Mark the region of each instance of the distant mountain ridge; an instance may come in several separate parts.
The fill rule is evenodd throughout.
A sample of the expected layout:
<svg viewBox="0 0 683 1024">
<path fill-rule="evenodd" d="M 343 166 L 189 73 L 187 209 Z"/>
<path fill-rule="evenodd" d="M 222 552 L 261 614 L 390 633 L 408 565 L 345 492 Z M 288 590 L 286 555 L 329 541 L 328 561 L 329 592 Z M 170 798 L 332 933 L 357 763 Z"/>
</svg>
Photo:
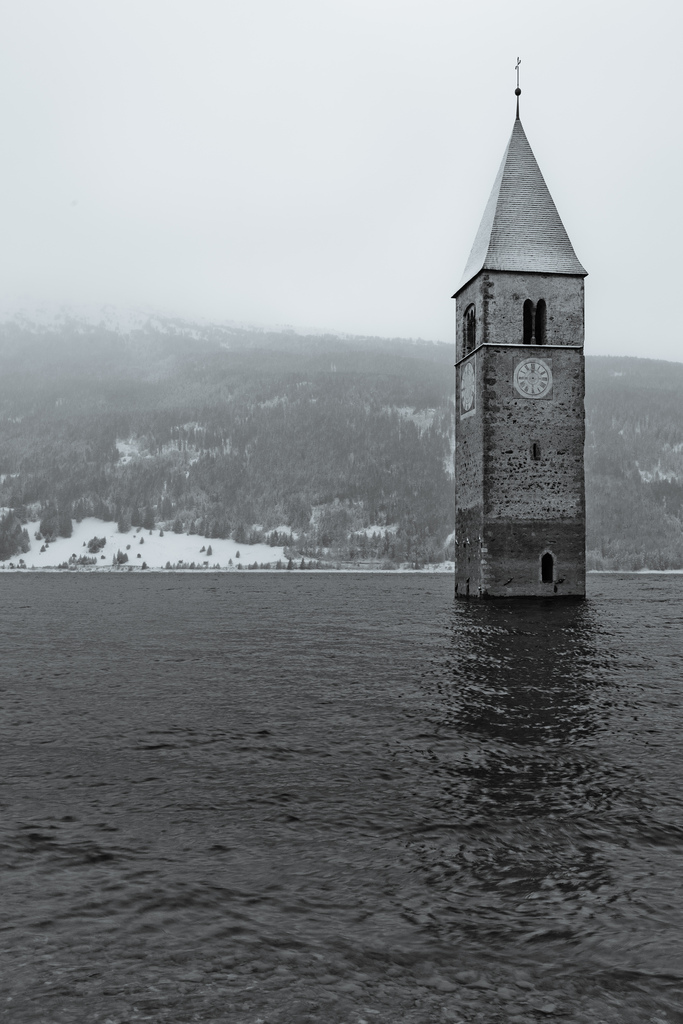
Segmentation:
<svg viewBox="0 0 683 1024">
<path fill-rule="evenodd" d="M 260 338 L 285 335 L 301 338 L 333 338 L 354 342 L 384 342 L 388 339 L 371 336 L 350 335 L 336 330 L 278 324 L 273 325 L 227 320 L 216 321 L 200 317 L 191 318 L 181 314 L 147 308 L 120 307 L 110 304 L 96 304 L 24 303 L 18 302 L 0 309 L 0 328 L 18 328 L 27 333 L 60 335 L 65 333 L 82 334 L 102 330 L 125 336 L 152 333 L 175 335 L 214 340 L 222 335 L 229 341 L 233 336 L 245 344 L 257 344 Z M 393 339 L 408 344 L 422 345 L 439 344 L 421 339 Z"/>
<path fill-rule="evenodd" d="M 163 333 L 186 333 L 189 337 L 206 329 L 243 330 L 253 333 L 291 331 L 291 327 L 268 327 L 234 321 L 213 321 L 199 317 L 190 318 L 177 313 L 138 307 L 121 307 L 110 304 L 78 304 L 18 302 L 0 309 L 0 324 L 17 326 L 32 333 L 61 333 L 66 329 L 82 332 L 100 328 L 123 335 L 139 331 L 153 330 Z"/>
<path fill-rule="evenodd" d="M 452 345 L 398 339 L 362 338 L 189 321 L 155 314 L 94 310 L 87 317 L 66 309 L 53 319 L 19 314 L 0 322 L 0 505 L 13 510 L 6 530 L 27 524 L 31 538 L 42 520 L 53 524 L 88 515 L 117 520 L 122 528 L 142 520 L 211 537 L 292 535 L 300 555 L 336 562 L 420 565 L 452 554 L 453 520 L 454 357 Z M 631 358 L 587 357 L 586 450 L 589 567 L 617 569 L 683 567 L 683 364 Z"/>
</svg>

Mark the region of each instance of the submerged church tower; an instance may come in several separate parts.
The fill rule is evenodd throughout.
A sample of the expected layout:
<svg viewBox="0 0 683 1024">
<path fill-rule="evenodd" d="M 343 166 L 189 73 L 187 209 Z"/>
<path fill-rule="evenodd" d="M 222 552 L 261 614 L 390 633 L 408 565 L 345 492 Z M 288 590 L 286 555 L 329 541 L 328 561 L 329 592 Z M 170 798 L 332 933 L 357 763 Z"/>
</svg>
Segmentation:
<svg viewBox="0 0 683 1024">
<path fill-rule="evenodd" d="M 585 591 L 584 388 L 584 269 L 578 260 L 519 120 L 519 98 L 516 120 L 460 285 L 456 292 L 456 594 L 461 597 L 584 597 Z"/>
</svg>

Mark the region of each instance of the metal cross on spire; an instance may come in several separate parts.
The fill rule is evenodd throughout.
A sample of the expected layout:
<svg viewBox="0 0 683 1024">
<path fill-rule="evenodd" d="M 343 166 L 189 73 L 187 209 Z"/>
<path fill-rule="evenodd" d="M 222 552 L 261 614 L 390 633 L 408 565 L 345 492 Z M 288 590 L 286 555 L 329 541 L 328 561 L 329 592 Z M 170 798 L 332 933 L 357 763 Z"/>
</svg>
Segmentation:
<svg viewBox="0 0 683 1024">
<path fill-rule="evenodd" d="M 521 94 L 521 89 L 519 85 L 519 71 L 521 60 L 518 56 L 515 67 L 516 73 L 516 85 L 515 94 L 517 98 L 516 105 L 516 119 L 519 119 L 519 97 Z"/>
</svg>

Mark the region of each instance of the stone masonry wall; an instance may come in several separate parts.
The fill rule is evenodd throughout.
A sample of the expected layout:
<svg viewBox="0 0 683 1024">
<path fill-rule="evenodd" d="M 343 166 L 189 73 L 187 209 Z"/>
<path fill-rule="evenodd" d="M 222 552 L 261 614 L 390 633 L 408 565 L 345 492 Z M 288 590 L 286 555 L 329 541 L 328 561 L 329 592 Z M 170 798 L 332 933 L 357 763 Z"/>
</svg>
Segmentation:
<svg viewBox="0 0 683 1024">
<path fill-rule="evenodd" d="M 485 364 L 482 368 L 483 385 L 484 461 L 484 546 L 481 582 L 482 592 L 492 596 L 513 596 L 518 592 L 527 596 L 584 595 L 585 586 L 584 409 L 584 359 L 582 351 L 574 349 L 505 346 L 485 348 Z M 530 357 L 544 358 L 552 370 L 553 386 L 548 399 L 523 399 L 513 387 L 514 365 Z M 553 556 L 553 580 L 542 581 L 541 558 L 547 552 Z"/>
<path fill-rule="evenodd" d="M 459 596 L 583 596 L 585 592 L 585 503 L 583 457 L 584 431 L 583 282 L 578 276 L 483 271 L 458 294 L 456 305 L 456 591 Z M 542 359 L 552 374 L 552 389 L 541 398 L 525 398 L 514 389 L 513 375 L 516 364 L 527 359 Z M 541 298 L 547 303 L 546 345 L 522 345 L 523 303 L 528 297 L 535 305 Z M 465 366 L 476 366 L 476 410 L 463 418 L 460 385 Z M 473 301 L 476 309 L 477 334 L 475 354 L 464 360 L 464 311 Z M 542 580 L 542 557 L 552 555 L 552 579 Z"/>
<path fill-rule="evenodd" d="M 584 359 L 582 351 L 523 346 L 519 348 L 487 348 L 481 360 L 484 389 L 483 401 L 484 439 L 484 500 L 486 519 L 568 519 L 584 515 Z M 530 356 L 542 358 L 552 371 L 553 385 L 550 398 L 537 400 L 522 398 L 512 385 L 515 365 Z"/>
<path fill-rule="evenodd" d="M 523 340 L 523 304 L 526 299 L 531 299 L 535 306 L 541 298 L 547 303 L 546 341 L 547 345 L 582 345 L 584 336 L 584 283 L 581 277 L 527 273 L 492 273 L 486 276 L 491 278 L 486 300 L 486 342 L 494 344 L 521 344 Z"/>
<path fill-rule="evenodd" d="M 585 527 L 582 519 L 546 521 L 527 520 L 512 523 L 499 521 L 484 526 L 485 542 L 482 554 L 481 585 L 483 597 L 585 597 Z M 547 583 L 542 581 L 541 558 L 546 552 L 552 555 L 554 564 L 553 579 Z"/>
<path fill-rule="evenodd" d="M 489 275 L 480 274 L 472 281 L 457 295 L 456 302 L 456 362 L 464 357 L 464 315 L 467 308 L 474 302 L 476 314 L 476 334 L 477 346 L 483 343 L 485 339 L 486 307 L 486 280 Z"/>
<path fill-rule="evenodd" d="M 483 426 L 482 407 L 483 395 L 482 358 L 486 350 L 480 350 L 458 366 L 456 372 L 456 438 L 455 461 L 456 499 L 456 581 L 459 593 L 466 594 L 468 585 L 475 596 L 479 591 L 481 570 L 480 561 L 483 538 L 483 505 L 484 489 Z M 461 381 L 463 372 L 468 363 L 475 369 L 475 397 L 473 411 L 468 415 L 461 416 Z"/>
<path fill-rule="evenodd" d="M 547 303 L 546 343 L 550 345 L 582 345 L 584 336 L 584 283 L 581 277 L 527 273 L 483 272 L 458 293 L 456 301 L 456 361 L 464 356 L 464 312 L 474 302 L 476 312 L 477 346 L 483 343 L 502 344 L 523 344 L 523 303 L 530 298 L 535 307 L 541 298 Z"/>
</svg>

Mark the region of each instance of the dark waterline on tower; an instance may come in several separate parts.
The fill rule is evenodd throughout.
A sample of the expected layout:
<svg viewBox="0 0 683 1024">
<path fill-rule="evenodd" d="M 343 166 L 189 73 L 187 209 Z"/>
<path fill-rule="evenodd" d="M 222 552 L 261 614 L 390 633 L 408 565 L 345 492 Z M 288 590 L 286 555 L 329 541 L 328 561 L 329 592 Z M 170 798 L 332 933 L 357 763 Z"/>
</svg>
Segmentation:
<svg viewBox="0 0 683 1024">
<path fill-rule="evenodd" d="M 411 1021 L 535 1020 L 558 1013 L 573 1021 L 680 1021 L 683 986 L 681 615 L 682 577 L 592 577 L 588 602 L 453 603 L 451 578 L 419 575 L 65 576 L 37 574 L 4 578 L 2 596 L 0 773 L 3 1009 L 11 1021 L 134 1020 L 311 1021 Z"/>
</svg>

